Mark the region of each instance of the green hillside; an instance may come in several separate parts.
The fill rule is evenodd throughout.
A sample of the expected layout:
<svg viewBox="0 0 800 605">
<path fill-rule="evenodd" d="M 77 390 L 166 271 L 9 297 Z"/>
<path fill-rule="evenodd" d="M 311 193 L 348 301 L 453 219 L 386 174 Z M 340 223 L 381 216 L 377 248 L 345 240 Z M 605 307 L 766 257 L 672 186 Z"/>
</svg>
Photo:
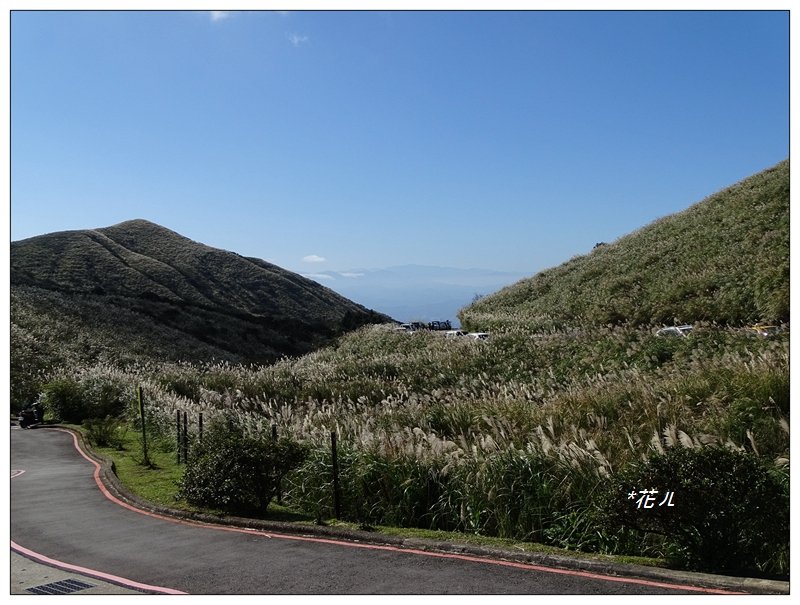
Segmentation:
<svg viewBox="0 0 800 605">
<path fill-rule="evenodd" d="M 677 214 L 663 218 L 615 242 L 598 246 L 591 252 L 517 283 L 462 310 L 460 317 L 463 325 L 471 329 L 492 330 L 524 323 L 534 328 L 560 327 L 578 324 L 598 325 L 613 324 L 651 325 L 706 321 L 735 325 L 758 321 L 785 322 L 789 319 L 789 164 L 787 160 L 716 194 Z"/>
<path fill-rule="evenodd" d="M 450 338 L 434 331 L 403 332 L 383 324 L 350 331 L 309 353 L 265 365 L 208 362 L 219 353 L 235 355 L 228 341 L 209 338 L 201 323 L 216 324 L 222 292 L 239 280 L 198 279 L 202 265 L 181 256 L 184 241 L 139 224 L 176 248 L 174 254 L 156 257 L 117 236 L 103 234 L 125 250 L 127 265 L 158 279 L 140 280 L 148 295 L 137 297 L 131 281 L 97 285 L 67 247 L 62 255 L 45 254 L 47 241 L 27 250 L 38 262 L 16 263 L 12 291 L 12 405 L 24 386 L 37 389 L 51 418 L 80 420 L 118 414 L 133 428 L 138 420 L 130 396 L 141 386 L 148 404 L 149 432 L 167 452 L 178 448 L 174 427 L 176 409 L 189 411 L 189 432 L 198 437 L 201 412 L 206 426 L 220 424 L 270 444 L 272 431 L 303 444 L 308 457 L 282 481 L 282 505 L 322 521 L 334 517 L 366 527 L 398 526 L 493 537 L 603 554 L 656 557 L 667 564 L 695 570 L 789 578 L 790 377 L 788 324 L 775 333 L 759 334 L 741 325 L 757 320 L 788 322 L 789 166 L 787 161 L 679 213 L 486 298 L 461 312 L 468 328 L 490 330 L 489 339 Z M 656 489 L 674 496 L 675 508 L 639 509 L 629 495 Z M 331 431 L 337 432 L 341 509 L 337 512 L 331 485 Z M 246 292 L 231 292 L 232 305 L 254 326 L 253 311 L 269 304 L 250 300 Z M 652 326 L 677 321 L 695 324 L 689 337 L 664 338 Z M 123 347 L 158 352 L 149 363 L 123 363 Z M 350 323 L 345 312 L 327 324 L 329 335 Z M 228 257 L 212 266 L 251 271 Z M 197 363 L 163 361 L 183 357 L 193 346 Z M 301 331 L 292 334 L 306 344 L 318 337 Z M 91 248 L 95 239 L 82 233 L 81 244 Z M 193 246 L 189 259 L 210 250 Z M 176 492 L 168 501 L 183 502 Z"/>
<path fill-rule="evenodd" d="M 143 220 L 133 220 L 107 228 L 54 233 L 11 243 L 12 358 L 19 359 L 35 350 L 39 359 L 78 359 L 219 360 L 246 362 L 268 362 L 285 355 L 305 354 L 347 330 L 369 323 L 379 323 L 389 319 L 362 307 L 315 282 L 265 262 L 197 243 L 165 228 Z"/>
</svg>

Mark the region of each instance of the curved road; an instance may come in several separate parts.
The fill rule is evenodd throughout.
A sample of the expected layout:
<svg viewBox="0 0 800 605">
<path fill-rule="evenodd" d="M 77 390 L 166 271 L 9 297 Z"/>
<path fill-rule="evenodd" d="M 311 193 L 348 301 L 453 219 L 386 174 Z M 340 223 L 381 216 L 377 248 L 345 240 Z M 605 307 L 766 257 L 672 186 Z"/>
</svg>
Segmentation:
<svg viewBox="0 0 800 605">
<path fill-rule="evenodd" d="M 309 537 L 292 536 L 191 523 L 144 513 L 123 505 L 104 492 L 94 475 L 96 465 L 81 454 L 71 433 L 54 429 L 19 430 L 10 431 L 11 451 L 10 516 L 12 549 L 25 556 L 145 592 L 208 594 L 653 594 L 680 594 L 716 591 L 649 581 L 604 576 L 583 572 L 552 570 L 533 565 Z"/>
</svg>

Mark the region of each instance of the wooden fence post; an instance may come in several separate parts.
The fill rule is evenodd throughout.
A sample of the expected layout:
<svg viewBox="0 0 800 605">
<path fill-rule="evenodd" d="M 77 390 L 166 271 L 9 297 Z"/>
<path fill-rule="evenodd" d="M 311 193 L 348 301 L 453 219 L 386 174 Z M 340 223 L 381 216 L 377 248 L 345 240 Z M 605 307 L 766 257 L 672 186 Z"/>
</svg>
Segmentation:
<svg viewBox="0 0 800 605">
<path fill-rule="evenodd" d="M 335 431 L 331 431 L 331 443 L 332 457 L 333 477 L 334 501 L 334 508 L 335 518 L 338 519 L 341 517 L 341 504 L 338 467 L 337 448 L 337 435 Z"/>
<path fill-rule="evenodd" d="M 276 497 L 278 504 L 282 504 L 282 498 L 281 481 L 277 479 L 276 484 Z M 272 423 L 271 428 L 271 438 L 274 444 L 278 440 L 277 425 Z"/>
<path fill-rule="evenodd" d="M 150 465 L 147 448 L 146 431 L 146 422 L 143 393 L 140 384 L 137 388 L 137 396 L 141 420 L 142 430 L 142 438 L 143 450 L 144 464 L 148 466 Z"/>
<path fill-rule="evenodd" d="M 188 414 L 185 410 L 183 413 L 183 454 L 184 462 L 188 462 Z"/>
<path fill-rule="evenodd" d="M 177 409 L 176 414 L 176 449 L 177 463 L 180 464 L 181 460 L 181 411 Z"/>
</svg>

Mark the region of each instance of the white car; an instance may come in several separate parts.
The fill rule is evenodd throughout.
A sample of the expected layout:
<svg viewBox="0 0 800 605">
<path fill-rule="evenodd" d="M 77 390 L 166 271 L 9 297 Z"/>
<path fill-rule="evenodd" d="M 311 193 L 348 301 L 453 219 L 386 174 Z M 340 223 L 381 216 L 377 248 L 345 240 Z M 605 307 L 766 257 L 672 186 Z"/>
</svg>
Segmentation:
<svg viewBox="0 0 800 605">
<path fill-rule="evenodd" d="M 657 336 L 674 336 L 683 337 L 688 336 L 691 332 L 694 326 L 688 325 L 683 325 L 677 326 L 666 327 L 659 330 L 656 333 Z"/>
<path fill-rule="evenodd" d="M 448 338 L 455 338 L 462 337 L 467 335 L 467 333 L 461 330 L 450 330 L 445 332 L 445 337 Z"/>
<path fill-rule="evenodd" d="M 467 334 L 467 337 L 472 338 L 478 340 L 485 340 L 489 338 L 489 333 L 483 332 L 473 332 Z"/>
</svg>

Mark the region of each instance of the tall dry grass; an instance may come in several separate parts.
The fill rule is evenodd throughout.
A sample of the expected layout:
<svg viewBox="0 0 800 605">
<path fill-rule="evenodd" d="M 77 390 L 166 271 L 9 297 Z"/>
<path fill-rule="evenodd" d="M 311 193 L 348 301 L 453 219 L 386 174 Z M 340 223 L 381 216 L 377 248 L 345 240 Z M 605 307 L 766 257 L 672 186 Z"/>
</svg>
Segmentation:
<svg viewBox="0 0 800 605">
<path fill-rule="evenodd" d="M 272 427 L 310 446 L 311 454 L 302 467 L 284 480 L 284 501 L 325 518 L 333 514 L 330 432 L 338 433 L 344 517 L 367 525 L 386 524 L 463 531 L 610 552 L 635 550 L 640 554 L 663 554 L 665 542 L 599 534 L 592 516 L 598 496 L 618 472 L 654 453 L 673 447 L 694 448 L 718 445 L 752 453 L 786 474 L 789 460 L 789 390 L 788 335 L 761 340 L 738 330 L 699 325 L 691 338 L 667 340 L 653 335 L 653 330 L 622 327 L 531 333 L 521 329 L 502 332 L 483 342 L 445 339 L 435 334 L 398 334 L 382 326 L 365 328 L 342 338 L 335 347 L 269 366 L 253 367 L 226 363 L 129 365 L 125 370 L 106 363 L 67 371 L 89 395 L 105 382 L 132 393 L 135 385 L 143 385 L 150 421 L 168 440 L 173 432 L 176 410 L 189 410 L 190 429 L 195 432 L 200 412 L 207 423 L 217 416 L 233 417 L 252 434 L 268 435 Z"/>
</svg>

